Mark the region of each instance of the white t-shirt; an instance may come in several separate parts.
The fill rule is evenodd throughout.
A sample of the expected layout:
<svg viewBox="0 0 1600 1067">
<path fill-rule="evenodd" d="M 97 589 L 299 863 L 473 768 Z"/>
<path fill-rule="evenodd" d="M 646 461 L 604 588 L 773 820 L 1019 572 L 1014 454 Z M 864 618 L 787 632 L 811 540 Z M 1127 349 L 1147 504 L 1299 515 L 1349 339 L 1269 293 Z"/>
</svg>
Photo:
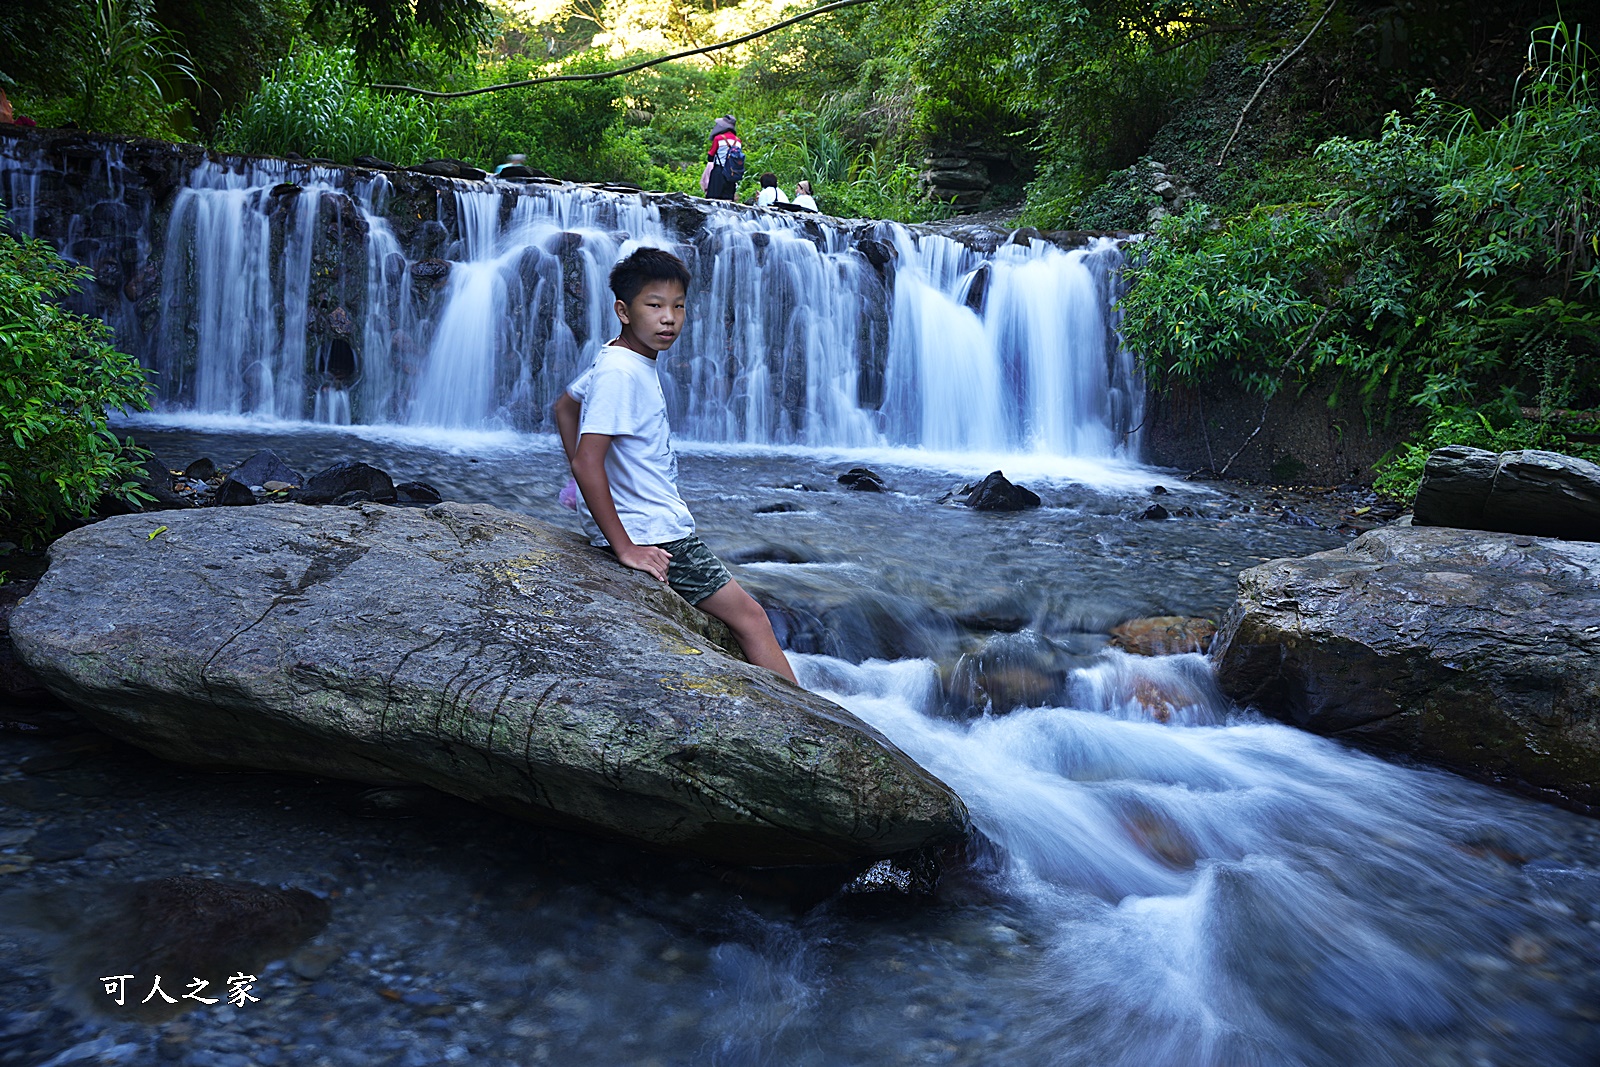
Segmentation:
<svg viewBox="0 0 1600 1067">
<path fill-rule="evenodd" d="M 795 205 L 815 211 L 819 210 L 817 202 L 810 194 L 805 194 L 801 193 L 796 195 L 792 202 Z"/>
<path fill-rule="evenodd" d="M 789 203 L 788 198 L 781 189 L 775 186 L 762 187 L 755 201 L 756 206 L 766 206 L 775 203 Z"/>
<path fill-rule="evenodd" d="M 677 489 L 677 459 L 670 442 L 666 408 L 655 361 L 622 346 L 608 345 L 601 348 L 592 364 L 566 390 L 581 406 L 579 432 L 608 435 L 613 438 L 604 463 L 614 503 L 624 529 L 636 545 L 655 545 L 687 537 L 696 532 L 693 518 Z M 585 531 L 595 546 L 607 545 L 580 492 L 579 512 Z"/>
</svg>

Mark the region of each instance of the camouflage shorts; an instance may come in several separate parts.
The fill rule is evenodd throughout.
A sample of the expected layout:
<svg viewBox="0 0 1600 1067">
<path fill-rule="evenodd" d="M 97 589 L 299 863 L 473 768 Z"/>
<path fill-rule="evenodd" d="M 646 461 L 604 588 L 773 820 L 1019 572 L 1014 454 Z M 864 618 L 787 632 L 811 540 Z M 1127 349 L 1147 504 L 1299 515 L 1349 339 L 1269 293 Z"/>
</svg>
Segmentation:
<svg viewBox="0 0 1600 1067">
<path fill-rule="evenodd" d="M 672 557 L 668 568 L 668 582 L 672 589 L 692 605 L 696 605 L 719 590 L 733 579 L 726 567 L 696 535 L 685 538 L 657 545 Z"/>
</svg>

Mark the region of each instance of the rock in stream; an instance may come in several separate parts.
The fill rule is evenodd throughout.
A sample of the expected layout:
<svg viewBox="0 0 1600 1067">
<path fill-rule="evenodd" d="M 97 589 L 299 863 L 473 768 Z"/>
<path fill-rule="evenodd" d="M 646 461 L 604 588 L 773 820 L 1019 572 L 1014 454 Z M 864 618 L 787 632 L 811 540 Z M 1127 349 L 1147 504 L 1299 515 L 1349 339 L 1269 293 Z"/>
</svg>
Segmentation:
<svg viewBox="0 0 1600 1067">
<path fill-rule="evenodd" d="M 442 504 L 425 510 L 368 504 L 347 508 L 270 505 L 163 514 L 164 531 L 152 537 L 149 516 L 123 516 L 75 531 L 52 545 L 50 570 L 10 619 L 16 651 L 47 687 L 108 731 L 166 758 L 197 765 L 257 767 L 372 782 L 424 784 L 519 816 L 730 863 L 766 865 L 864 860 L 961 838 L 968 820 L 960 798 L 849 712 L 726 653 L 716 638 L 732 639 L 668 590 L 552 525 L 484 505 Z"/>
<path fill-rule="evenodd" d="M 1369 531 L 1344 548 L 1264 564 L 1241 573 L 1239 598 L 1212 647 L 1221 686 L 1230 697 L 1314 732 L 1362 740 L 1489 777 L 1556 791 L 1579 803 L 1600 804 L 1600 544 L 1439 527 L 1392 526 Z"/>
</svg>

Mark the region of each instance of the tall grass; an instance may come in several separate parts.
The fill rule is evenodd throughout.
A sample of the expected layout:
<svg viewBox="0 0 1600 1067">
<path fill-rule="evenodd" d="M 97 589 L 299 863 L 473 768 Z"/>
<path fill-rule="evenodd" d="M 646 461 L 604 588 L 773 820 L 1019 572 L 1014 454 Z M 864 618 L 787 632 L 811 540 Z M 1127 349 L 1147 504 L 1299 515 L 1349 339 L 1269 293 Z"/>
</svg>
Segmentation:
<svg viewBox="0 0 1600 1067">
<path fill-rule="evenodd" d="M 291 152 L 349 163 L 358 155 L 372 155 L 403 166 L 437 155 L 437 126 L 433 105 L 416 97 L 379 95 L 366 88 L 356 72 L 353 53 L 346 49 L 328 52 L 301 46 L 284 59 L 247 101 L 225 117 L 218 138 L 219 146 L 234 151 L 280 155 Z"/>
</svg>

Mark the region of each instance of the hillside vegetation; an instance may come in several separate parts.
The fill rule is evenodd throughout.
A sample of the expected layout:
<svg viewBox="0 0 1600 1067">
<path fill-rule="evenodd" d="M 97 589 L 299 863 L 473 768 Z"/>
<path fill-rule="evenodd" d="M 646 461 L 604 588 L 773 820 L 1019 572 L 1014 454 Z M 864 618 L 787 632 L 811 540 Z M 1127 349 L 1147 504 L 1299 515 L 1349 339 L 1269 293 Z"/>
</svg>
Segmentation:
<svg viewBox="0 0 1600 1067">
<path fill-rule="evenodd" d="M 554 175 L 694 193 L 713 119 L 737 114 L 753 174 L 771 170 L 785 187 L 809 178 L 828 212 L 918 221 L 956 212 L 932 171 L 978 176 L 961 203 L 1040 227 L 1153 231 L 1136 256 L 1124 328 L 1157 383 L 1229 381 L 1263 396 L 1332 379 L 1336 397 L 1360 396 L 1375 421 L 1414 405 L 1425 413 L 1422 445 L 1449 437 L 1497 447 L 1536 443 L 1583 453 L 1600 393 L 1596 206 L 1600 201 L 1600 136 L 1593 49 L 1552 0 L 879 0 L 855 4 L 738 45 L 600 80 L 569 81 L 440 100 L 371 86 L 390 83 L 455 93 L 534 77 L 597 73 L 736 38 L 808 9 L 782 0 L 74 0 L 54 5 L 10 5 L 0 16 L 0 79 L 17 109 L 43 122 L 206 141 L 230 149 L 349 160 L 366 153 L 404 164 L 446 156 L 489 169 L 515 152 Z M 1385 484 L 1399 493 L 1416 476 L 1417 450 L 1397 454 Z"/>
</svg>

